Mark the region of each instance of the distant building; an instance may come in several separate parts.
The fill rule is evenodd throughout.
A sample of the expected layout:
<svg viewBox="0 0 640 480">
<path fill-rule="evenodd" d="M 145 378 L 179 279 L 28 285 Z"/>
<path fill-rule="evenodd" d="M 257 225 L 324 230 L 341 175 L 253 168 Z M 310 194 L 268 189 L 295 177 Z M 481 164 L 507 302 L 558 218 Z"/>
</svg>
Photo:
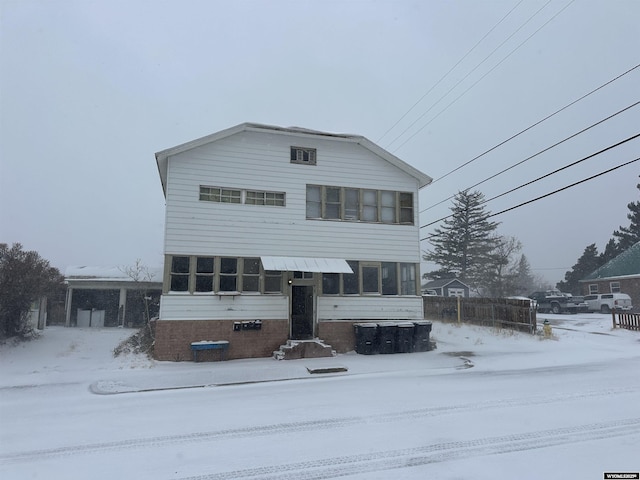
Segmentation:
<svg viewBox="0 0 640 480">
<path fill-rule="evenodd" d="M 145 309 L 149 308 L 149 318 L 158 316 L 160 298 L 162 286 L 162 268 L 149 269 L 151 280 L 136 281 L 117 267 L 73 266 L 67 268 L 65 272 L 65 282 L 67 286 L 67 297 L 65 307 L 65 325 L 83 327 L 113 327 L 117 326 L 132 327 L 138 327 L 143 325 L 147 314 Z"/>
<path fill-rule="evenodd" d="M 266 357 L 290 340 L 321 339 L 337 352 L 354 349 L 353 323 L 365 320 L 415 320 L 423 318 L 419 279 L 420 252 L 418 214 L 418 191 L 432 179 L 362 136 L 245 123 L 155 154 L 166 202 L 164 282 L 159 319 L 156 325 L 155 356 L 162 360 L 189 360 L 191 341 L 229 341 L 228 358 Z"/>
<path fill-rule="evenodd" d="M 590 274 L 580 281 L 582 285 L 582 293 L 585 295 L 603 293 L 627 293 L 631 298 L 636 311 L 640 305 L 640 241 L 611 260 Z"/>
<path fill-rule="evenodd" d="M 433 289 L 438 296 L 453 297 L 470 297 L 470 287 L 457 278 L 448 278 L 446 279 L 439 279 L 430 281 L 422 286 L 422 291 L 425 292 Z"/>
</svg>

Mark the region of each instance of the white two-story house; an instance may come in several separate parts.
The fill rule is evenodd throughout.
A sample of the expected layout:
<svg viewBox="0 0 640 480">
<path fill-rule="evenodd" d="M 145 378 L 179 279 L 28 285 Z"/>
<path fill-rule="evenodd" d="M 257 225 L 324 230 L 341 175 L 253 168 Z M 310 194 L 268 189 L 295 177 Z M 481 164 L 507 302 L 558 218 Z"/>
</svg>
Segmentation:
<svg viewBox="0 0 640 480">
<path fill-rule="evenodd" d="M 362 136 L 245 123 L 155 154 L 166 201 L 165 264 L 160 312 L 156 327 L 155 356 L 162 360 L 189 360 L 191 342 L 228 340 L 228 358 L 266 357 L 289 340 L 320 338 L 338 352 L 353 351 L 355 339 L 353 323 L 368 321 L 421 320 L 423 311 L 420 289 L 420 258 L 418 212 L 418 191 L 432 179 Z"/>
</svg>

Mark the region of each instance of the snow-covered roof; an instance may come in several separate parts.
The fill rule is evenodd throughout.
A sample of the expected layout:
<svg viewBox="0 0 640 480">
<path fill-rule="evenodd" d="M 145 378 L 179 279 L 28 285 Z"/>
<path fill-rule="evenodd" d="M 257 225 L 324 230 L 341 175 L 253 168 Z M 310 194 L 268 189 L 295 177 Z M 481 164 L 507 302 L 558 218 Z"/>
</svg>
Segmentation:
<svg viewBox="0 0 640 480">
<path fill-rule="evenodd" d="M 159 152 L 155 154 L 163 189 L 166 193 L 167 170 L 169 157 L 222 139 L 245 131 L 279 133 L 303 137 L 318 136 L 327 137 L 358 144 L 387 161 L 404 172 L 418 180 L 420 188 L 432 183 L 432 178 L 390 153 L 361 135 L 332 133 L 319 131 L 297 127 L 283 127 L 253 123 L 243 123 L 218 132 Z"/>
<path fill-rule="evenodd" d="M 108 281 L 131 282 L 135 281 L 131 276 L 125 273 L 127 267 L 87 266 L 68 266 L 65 271 L 65 280 L 82 281 Z M 162 277 L 163 271 L 162 267 L 148 267 L 148 272 L 151 277 L 150 281 L 146 274 L 141 274 L 138 281 L 162 282 Z"/>
</svg>

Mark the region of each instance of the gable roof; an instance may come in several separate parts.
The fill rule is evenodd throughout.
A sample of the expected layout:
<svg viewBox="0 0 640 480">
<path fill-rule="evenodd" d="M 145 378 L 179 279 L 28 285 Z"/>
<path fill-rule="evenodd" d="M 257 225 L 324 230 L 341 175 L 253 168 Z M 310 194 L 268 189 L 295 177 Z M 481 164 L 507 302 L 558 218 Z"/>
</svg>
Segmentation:
<svg viewBox="0 0 640 480">
<path fill-rule="evenodd" d="M 470 287 L 457 278 L 447 278 L 441 279 L 432 280 L 421 287 L 424 289 L 442 288 L 452 283 L 458 283 L 462 285 L 467 288 Z"/>
<path fill-rule="evenodd" d="M 225 138 L 245 131 L 262 132 L 291 135 L 302 137 L 321 137 L 358 144 L 387 161 L 401 170 L 418 180 L 420 189 L 432 182 L 432 178 L 418 170 L 364 137 L 359 135 L 330 133 L 296 127 L 282 127 L 253 123 L 243 123 L 230 128 L 156 153 L 155 155 L 164 193 L 166 193 L 166 182 L 168 159 L 169 157 Z"/>
<path fill-rule="evenodd" d="M 611 260 L 580 281 L 582 282 L 592 280 L 612 278 L 640 276 L 640 241 Z"/>
</svg>

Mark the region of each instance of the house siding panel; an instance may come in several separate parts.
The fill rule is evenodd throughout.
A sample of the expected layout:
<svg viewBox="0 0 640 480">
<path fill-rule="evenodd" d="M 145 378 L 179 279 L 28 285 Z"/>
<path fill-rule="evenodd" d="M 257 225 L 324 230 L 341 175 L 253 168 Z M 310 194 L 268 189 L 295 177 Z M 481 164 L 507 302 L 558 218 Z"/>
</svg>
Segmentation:
<svg viewBox="0 0 640 480">
<path fill-rule="evenodd" d="M 273 133 L 249 130 L 186 149 L 167 157 L 164 180 L 166 202 L 165 255 L 252 257 L 266 256 L 321 257 L 363 261 L 420 263 L 418 204 L 418 179 L 350 139 L 300 133 Z M 290 295 L 286 290 L 283 295 L 250 295 L 222 296 L 207 294 L 170 293 L 162 296 L 156 339 L 156 358 L 163 360 L 185 360 L 190 358 L 189 342 L 204 340 L 226 340 L 230 342 L 229 358 L 261 357 L 269 355 L 289 338 Z M 407 225 L 306 219 L 306 188 L 307 184 L 408 192 L 413 194 L 414 225 Z M 421 297 L 415 296 L 373 296 L 318 296 L 315 309 L 316 333 L 342 352 L 354 349 L 353 322 L 365 320 L 418 320 L 423 318 Z M 285 207 L 219 203 L 199 200 L 199 185 L 234 189 L 285 192 Z M 317 165 L 294 164 L 290 160 L 290 146 L 316 148 Z M 261 331 L 233 331 L 234 321 L 263 320 Z"/>
<path fill-rule="evenodd" d="M 276 135 L 245 132 L 170 158 L 167 188 L 167 206 L 165 252 L 173 254 L 210 254 L 234 256 L 276 255 L 332 257 L 365 260 L 420 262 L 417 225 L 394 225 L 315 220 L 306 220 L 306 184 L 317 184 L 414 192 L 414 215 L 417 223 L 417 181 L 367 150 L 354 144 L 322 140 L 300 141 Z M 211 203 L 198 200 L 199 185 L 286 192 L 286 207 L 282 207 Z M 289 147 L 296 142 L 318 150 L 318 164 L 314 166 L 291 164 L 289 158 Z"/>
<path fill-rule="evenodd" d="M 419 320 L 423 319 L 422 297 L 364 296 L 350 296 L 338 297 L 324 296 L 318 298 L 318 317 L 319 321 L 350 319 L 398 320 Z"/>
</svg>

